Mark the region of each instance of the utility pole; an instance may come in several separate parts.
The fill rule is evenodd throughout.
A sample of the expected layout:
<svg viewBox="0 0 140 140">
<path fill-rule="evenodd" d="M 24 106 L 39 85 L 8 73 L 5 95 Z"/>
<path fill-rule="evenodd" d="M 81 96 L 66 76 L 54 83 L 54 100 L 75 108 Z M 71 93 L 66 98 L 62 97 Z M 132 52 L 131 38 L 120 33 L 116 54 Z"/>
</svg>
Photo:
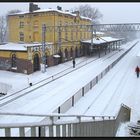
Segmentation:
<svg viewBox="0 0 140 140">
<path fill-rule="evenodd" d="M 46 58 L 45 54 L 46 44 L 46 26 L 44 23 L 42 26 L 42 68 L 41 66 L 43 74 L 45 71 L 46 73 Z"/>
<path fill-rule="evenodd" d="M 92 53 L 93 41 L 93 25 L 91 25 L 91 42 L 90 51 L 90 55 Z"/>
</svg>

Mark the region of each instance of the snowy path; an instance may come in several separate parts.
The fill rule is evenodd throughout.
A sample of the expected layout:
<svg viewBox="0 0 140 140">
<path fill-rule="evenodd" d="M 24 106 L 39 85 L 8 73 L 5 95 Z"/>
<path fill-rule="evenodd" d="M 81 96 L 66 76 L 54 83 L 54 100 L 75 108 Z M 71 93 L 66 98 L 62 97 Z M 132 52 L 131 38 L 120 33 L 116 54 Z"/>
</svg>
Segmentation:
<svg viewBox="0 0 140 140">
<path fill-rule="evenodd" d="M 8 103 L 13 101 L 18 98 L 21 98 L 22 96 L 26 96 L 25 95 L 30 93 L 31 92 L 32 92 L 37 89 L 40 88 L 45 85 L 51 83 L 49 82 L 54 82 L 52 81 L 59 79 L 57 78 L 62 78 L 60 77 L 67 75 L 65 74 L 69 74 L 69 73 L 74 71 L 92 62 L 96 63 L 100 63 L 100 60 L 104 61 L 108 59 L 109 58 L 110 58 L 115 55 L 117 55 L 118 51 L 113 51 L 115 52 L 112 52 L 109 54 L 101 58 L 94 58 L 92 57 L 87 60 L 87 57 L 86 59 L 85 57 L 86 61 L 82 61 L 77 64 L 75 69 L 71 68 L 71 67 L 62 71 L 61 72 L 54 75 L 53 76 L 52 78 L 46 78 L 46 80 L 44 80 L 35 84 L 32 86 L 26 89 L 19 91 L 21 92 L 11 93 L 11 94 L 4 97 L 0 99 L 0 106 L 2 106 Z"/>
<path fill-rule="evenodd" d="M 140 95 L 139 97 L 140 91 L 140 79 L 136 78 L 135 69 L 135 68 L 138 64 L 140 67 L 140 58 L 136 57 L 140 49 L 140 43 L 138 43 L 118 64 L 100 81 L 99 82 L 95 87 L 85 95 L 82 99 L 77 102 L 73 108 L 70 109 L 65 113 L 70 114 L 77 114 L 96 115 L 94 116 L 99 115 L 99 116 L 104 115 L 106 116 L 111 115 L 111 116 L 116 115 L 121 104 L 123 103 L 130 107 L 132 109 L 130 121 L 133 122 L 138 122 L 136 121 L 140 119 Z M 128 123 L 126 123 L 121 125 L 118 131 L 117 136 L 130 136 L 128 132 L 128 128 L 127 127 Z"/>
<path fill-rule="evenodd" d="M 62 78 L 52 82 L 32 92 L 28 95 L 26 95 L 20 99 L 20 98 L 15 101 L 14 102 L 14 103 L 18 102 L 23 103 L 29 107 L 27 109 L 24 105 L 23 109 L 20 108 L 20 110 L 27 110 L 27 112 L 29 108 L 36 105 L 32 104 L 32 102 L 36 101 L 37 104 L 42 104 L 43 100 L 46 105 L 46 100 L 50 106 L 51 102 L 55 103 L 55 99 L 57 103 L 60 104 L 61 104 L 63 100 L 63 102 L 73 94 L 77 92 L 80 88 L 88 82 L 89 82 L 89 78 L 91 79 L 93 78 L 92 73 L 89 75 L 86 74 L 86 70 L 88 74 L 92 69 L 96 69 L 95 70 L 99 67 L 103 67 L 102 68 L 99 72 L 96 72 L 96 73 L 93 71 L 95 75 L 97 75 L 97 73 L 101 72 L 103 68 L 112 62 L 112 57 L 110 58 L 111 62 L 110 60 L 109 62 L 107 58 L 106 61 L 102 61 L 100 60 L 105 58 L 102 58 L 93 63 L 95 65 L 91 66 L 94 68 L 87 69 L 87 66 L 83 67 L 80 69 L 76 70 Z M 78 82 L 80 83 L 72 86 L 73 80 L 74 81 L 76 81 L 80 79 L 82 80 Z M 80 78 L 84 75 L 88 78 L 84 78 L 82 79 Z M 63 85 L 64 82 L 66 84 L 63 86 L 58 86 L 58 84 L 59 82 L 59 85 Z M 49 113 L 52 109 L 49 105 Z M 76 77 L 72 76 L 76 74 L 79 73 Z M 68 90 L 70 87 L 71 85 L 72 87 L 70 91 Z M 119 57 L 118 56 L 116 53 L 115 58 Z M 11 105 L 9 104 L 7 105 L 3 106 L 5 107 Z M 87 65 L 91 65 L 93 64 L 91 63 Z M 60 97 L 62 97 L 58 100 L 56 100 Z M 54 104 L 52 104 L 52 107 L 54 107 Z M 29 103 L 32 105 L 32 106 L 29 105 Z M 9 107 L 8 110 L 10 109 Z M 40 102 L 39 100 L 40 98 Z M 11 104 L 13 104 L 12 102 Z M 66 93 L 68 94 L 65 94 Z M 36 100 L 33 100 L 34 99 Z M 15 105 L 16 107 L 16 104 Z M 13 108 L 13 105 L 12 106 Z"/>
<path fill-rule="evenodd" d="M 76 70 L 69 74 L 46 85 L 41 88 L 34 91 L 29 94 L 17 99 L 17 100 L 10 103 L 0 108 L 0 111 L 4 112 L 8 112 L 33 113 L 50 113 L 53 111 L 60 105 L 79 90 L 80 88 L 86 84 L 102 71 L 102 70 L 116 59 L 124 52 L 120 50 L 120 52 L 107 59 L 104 58 L 108 56 L 108 55 L 105 56 L 84 66 L 81 68 Z M 37 118 L 30 117 L 26 117 L 8 116 L 1 116 L 0 121 L 1 123 L 20 122 L 26 122 L 39 121 L 43 118 L 35 117 Z M 93 95 L 91 96 L 82 98 L 79 102 L 81 101 L 81 106 L 79 106 L 78 111 L 76 111 L 76 115 L 80 113 L 81 109 L 83 109 L 83 114 L 84 112 L 90 114 L 90 112 L 86 111 L 93 101 Z M 94 90 L 94 96 L 98 96 L 98 93 L 100 93 L 100 88 L 96 89 L 98 91 Z M 100 87 L 101 85 L 102 80 L 94 87 Z M 96 107 L 100 108 L 100 106 L 105 99 L 103 98 L 101 102 L 99 102 L 99 106 Z M 82 102 L 85 98 L 87 98 L 86 102 Z M 133 44 L 135 43 L 133 42 L 132 42 L 128 48 Z M 98 115 L 98 108 L 96 112 Z M 72 113 L 75 114 L 74 110 Z M 75 104 L 75 109 L 76 109 L 76 105 Z M 105 79 L 106 75 L 103 79 Z M 87 94 L 85 95 L 89 95 L 91 94 Z M 79 103 L 77 103 L 77 107 Z M 108 83 L 110 84 L 109 80 Z M 103 88 L 106 89 L 106 88 L 107 87 Z M 98 101 L 97 104 L 98 106 Z"/>
<path fill-rule="evenodd" d="M 40 87 L 45 85 L 57 79 L 63 77 L 61 76 L 65 76 L 65 75 L 70 73 L 71 72 L 76 70 L 94 61 L 100 61 L 100 59 L 104 61 L 105 60 L 114 55 L 117 55 L 115 54 L 119 52 L 118 51 L 114 51 L 110 53 L 102 58 L 95 57 L 97 56 L 86 58 L 88 57 L 82 57 L 80 61 L 80 58 L 78 61 L 79 61 L 76 65 L 76 68 L 74 69 L 73 70 L 72 66 L 61 70 L 59 73 L 57 70 L 57 73 L 53 73 L 52 71 L 52 75 L 51 77 L 47 75 L 47 76 L 44 77 L 48 77 L 35 83 L 33 83 L 33 86 L 26 88 L 26 87 L 23 89 L 21 91 L 15 92 L 12 93 L 11 91 L 7 93 L 9 94 L 5 96 L 0 98 L 0 101 L 5 100 L 5 102 L 9 100 L 13 100 L 13 98 L 17 98 L 23 96 L 25 95 L 23 94 L 27 94 L 31 91 L 37 89 L 35 88 L 40 88 Z M 66 62 L 68 63 L 63 65 L 67 65 L 69 65 L 67 64 L 71 62 Z M 2 103 L 0 106 L 3 105 Z M 13 88 L 12 91 L 14 90 Z M 62 65 L 64 64 L 60 64 Z M 21 87 L 23 88 L 23 86 Z"/>
</svg>

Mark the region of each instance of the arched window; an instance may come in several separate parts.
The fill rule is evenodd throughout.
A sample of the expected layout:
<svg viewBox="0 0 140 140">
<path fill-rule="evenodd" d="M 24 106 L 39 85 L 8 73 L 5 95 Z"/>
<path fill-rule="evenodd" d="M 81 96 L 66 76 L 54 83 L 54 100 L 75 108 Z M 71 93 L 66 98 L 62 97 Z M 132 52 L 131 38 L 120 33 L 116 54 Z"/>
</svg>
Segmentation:
<svg viewBox="0 0 140 140">
<path fill-rule="evenodd" d="M 39 26 L 39 22 L 40 21 L 36 20 L 34 22 L 34 30 L 37 30 Z"/>
<path fill-rule="evenodd" d="M 66 48 L 65 50 L 65 57 L 67 60 L 68 56 L 68 52 Z"/>
<path fill-rule="evenodd" d="M 16 54 L 12 54 L 11 63 L 11 67 L 17 67 L 16 62 Z"/>
<path fill-rule="evenodd" d="M 78 57 L 78 50 L 76 46 L 75 51 L 75 57 Z"/>
<path fill-rule="evenodd" d="M 73 49 L 71 48 L 70 54 L 73 59 Z"/>
</svg>

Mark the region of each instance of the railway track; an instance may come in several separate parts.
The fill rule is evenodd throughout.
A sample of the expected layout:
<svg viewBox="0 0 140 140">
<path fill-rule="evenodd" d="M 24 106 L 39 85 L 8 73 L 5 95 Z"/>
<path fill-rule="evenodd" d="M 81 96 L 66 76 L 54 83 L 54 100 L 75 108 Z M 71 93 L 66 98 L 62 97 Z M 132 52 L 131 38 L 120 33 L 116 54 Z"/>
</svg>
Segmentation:
<svg viewBox="0 0 140 140">
<path fill-rule="evenodd" d="M 112 93 L 114 93 L 110 98 L 109 102 L 104 108 L 102 114 L 101 112 L 102 115 L 105 114 L 106 110 L 110 107 L 110 103 L 114 100 L 113 99 L 117 97 L 118 93 L 121 93 L 122 89 L 123 89 L 124 85 L 128 79 L 128 77 L 130 70 L 129 72 L 130 67 L 132 64 L 133 63 L 129 63 L 127 66 L 127 67 L 123 73 L 123 75 L 120 81 L 122 82 L 118 84 L 114 92 Z M 136 56 L 137 55 L 137 51 L 135 51 L 134 55 Z"/>
<path fill-rule="evenodd" d="M 119 81 L 120 81 L 121 81 L 121 85 L 120 86 L 120 82 L 118 82 L 116 86 L 115 85 L 115 89 L 113 89 L 111 97 L 109 97 L 108 104 L 107 104 L 103 107 L 101 112 L 100 115 L 104 116 L 107 109 L 110 105 L 110 104 L 113 100 L 113 99 L 118 93 L 118 91 L 120 91 L 124 85 L 125 81 L 126 80 L 128 75 L 127 74 L 129 73 L 128 68 L 130 67 L 131 63 L 129 63 L 127 67 L 123 73 L 121 71 L 121 74 L 119 69 L 118 68 L 117 72 L 113 73 L 111 77 L 111 78 L 108 79 L 108 80 L 102 89 L 95 98 L 89 106 L 84 112 L 83 114 L 86 114 L 93 105 L 94 104 L 96 104 L 100 99 L 100 98 L 104 93 L 104 92 L 110 83 L 110 81 L 114 81 L 112 80 L 116 78 L 114 77 L 118 77 L 117 76 L 122 74 L 123 75 L 120 79 Z M 120 65 L 124 66 L 122 65 L 125 63 L 127 62 L 122 62 L 124 63 Z M 137 50 L 135 53 L 136 56 L 137 52 Z M 133 47 L 136 45 L 137 45 L 136 43 Z"/>
<path fill-rule="evenodd" d="M 117 53 L 119 52 L 113 52 L 113 54 L 109 54 L 104 56 L 103 58 L 97 58 L 91 59 L 89 62 L 85 57 L 85 60 L 84 60 L 76 65 L 76 68 L 74 69 L 71 67 L 68 68 L 48 78 L 42 80 L 36 83 L 31 87 L 28 87 L 21 90 L 12 94 L 1 99 L 0 100 L 0 107 L 1 107 L 17 99 L 30 93 L 31 92 L 32 92 L 52 82 L 55 80 L 56 80 L 76 70 L 84 66 L 93 62 L 94 61 L 100 61 L 100 59 L 102 59 L 102 61 L 104 61 L 113 56 Z M 86 60 L 86 63 L 85 61 Z"/>
</svg>

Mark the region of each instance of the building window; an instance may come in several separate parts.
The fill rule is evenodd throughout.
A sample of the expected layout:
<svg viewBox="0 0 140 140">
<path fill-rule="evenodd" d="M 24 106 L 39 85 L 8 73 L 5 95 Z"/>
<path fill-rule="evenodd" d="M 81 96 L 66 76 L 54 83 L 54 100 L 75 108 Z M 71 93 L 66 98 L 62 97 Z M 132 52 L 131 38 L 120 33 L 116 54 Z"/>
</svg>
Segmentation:
<svg viewBox="0 0 140 140">
<path fill-rule="evenodd" d="M 20 32 L 19 36 L 20 40 L 20 41 L 24 41 L 24 36 L 23 32 Z"/>
<path fill-rule="evenodd" d="M 20 22 L 20 26 L 19 24 L 20 28 L 24 28 L 24 22 Z"/>
<path fill-rule="evenodd" d="M 33 14 L 33 16 L 38 16 L 38 14 Z M 40 13 L 40 15 L 41 15 L 41 14 Z"/>
<path fill-rule="evenodd" d="M 20 15 L 19 18 L 24 18 L 24 15 Z"/>
<path fill-rule="evenodd" d="M 12 54 L 11 63 L 11 67 L 15 68 L 16 66 L 17 68 L 16 61 L 16 54 Z"/>
<path fill-rule="evenodd" d="M 34 29 L 35 31 L 38 30 L 39 24 L 40 23 L 36 20 L 35 22 L 34 20 Z"/>
</svg>

